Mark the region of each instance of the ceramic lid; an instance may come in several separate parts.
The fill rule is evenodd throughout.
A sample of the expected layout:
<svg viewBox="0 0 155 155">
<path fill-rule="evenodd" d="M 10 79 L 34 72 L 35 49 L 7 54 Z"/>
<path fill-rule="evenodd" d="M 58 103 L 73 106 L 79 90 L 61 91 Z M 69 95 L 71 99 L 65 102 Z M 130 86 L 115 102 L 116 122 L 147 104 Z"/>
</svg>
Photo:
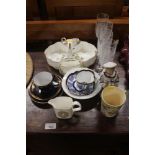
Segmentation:
<svg viewBox="0 0 155 155">
<path fill-rule="evenodd" d="M 108 62 L 104 64 L 103 67 L 106 68 L 114 68 L 118 65 L 116 63 L 112 62 Z"/>
<path fill-rule="evenodd" d="M 77 68 L 81 66 L 80 61 L 75 59 L 69 59 L 67 58 L 63 60 L 60 64 L 60 70 L 59 68 L 60 73 L 64 75 L 67 71 L 73 68 Z"/>
</svg>

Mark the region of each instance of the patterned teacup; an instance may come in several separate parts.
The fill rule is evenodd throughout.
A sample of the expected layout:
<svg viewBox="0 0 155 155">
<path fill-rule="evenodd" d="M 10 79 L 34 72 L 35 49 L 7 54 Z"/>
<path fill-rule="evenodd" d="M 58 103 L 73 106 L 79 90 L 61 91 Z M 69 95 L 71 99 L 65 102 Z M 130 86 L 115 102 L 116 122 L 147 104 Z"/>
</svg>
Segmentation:
<svg viewBox="0 0 155 155">
<path fill-rule="evenodd" d="M 79 72 L 78 72 L 76 77 L 76 81 L 77 85 L 81 92 L 82 91 L 83 91 L 87 94 L 89 94 L 93 92 L 95 87 L 95 77 L 94 72 L 93 72 L 89 70 L 83 70 Z"/>
</svg>

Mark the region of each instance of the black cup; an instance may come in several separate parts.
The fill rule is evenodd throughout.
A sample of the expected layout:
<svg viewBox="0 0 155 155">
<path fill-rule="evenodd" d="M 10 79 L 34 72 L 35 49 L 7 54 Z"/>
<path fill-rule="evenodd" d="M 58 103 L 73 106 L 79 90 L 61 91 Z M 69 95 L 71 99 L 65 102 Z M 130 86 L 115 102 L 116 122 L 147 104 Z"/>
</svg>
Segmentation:
<svg viewBox="0 0 155 155">
<path fill-rule="evenodd" d="M 57 86 L 53 80 L 53 77 L 51 73 L 47 72 L 43 71 L 45 72 L 41 72 L 35 75 L 32 82 L 31 91 L 34 95 L 40 98 L 48 98 L 53 95 L 55 94 Z"/>
</svg>

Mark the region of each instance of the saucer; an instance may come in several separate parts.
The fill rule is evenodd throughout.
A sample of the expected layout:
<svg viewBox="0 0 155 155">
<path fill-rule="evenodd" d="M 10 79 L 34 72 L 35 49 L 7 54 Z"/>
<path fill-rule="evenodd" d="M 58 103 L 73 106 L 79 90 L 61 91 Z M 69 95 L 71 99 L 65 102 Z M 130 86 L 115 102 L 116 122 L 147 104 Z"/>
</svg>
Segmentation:
<svg viewBox="0 0 155 155">
<path fill-rule="evenodd" d="M 63 92 L 62 88 L 61 90 L 56 96 L 46 100 L 38 100 L 34 98 L 31 96 L 29 97 L 31 97 L 31 101 L 38 104 L 43 104 L 41 105 L 45 104 L 49 104 L 48 103 L 49 100 L 54 98 L 58 96 L 62 96 Z M 30 95 L 30 94 L 29 93 L 29 95 Z"/>
<path fill-rule="evenodd" d="M 56 97 L 61 91 L 62 90 L 61 85 L 61 77 L 57 75 L 54 75 L 53 84 L 54 82 L 59 84 L 58 85 L 58 86 L 55 87 L 55 90 L 54 95 L 53 93 L 50 97 L 46 98 L 43 98 L 38 96 L 33 93 L 33 89 L 32 86 L 33 88 L 32 82 L 28 88 L 28 92 L 32 100 L 38 101 L 41 102 L 46 102 L 51 99 Z"/>
<path fill-rule="evenodd" d="M 96 72 L 90 69 L 86 68 L 75 68 L 70 70 L 64 75 L 64 76 L 62 80 L 62 87 L 65 93 L 69 96 L 75 99 L 87 99 L 91 98 L 95 96 L 101 91 L 102 87 L 102 86 L 99 81 L 100 77 Z M 95 76 L 97 82 L 95 83 L 95 87 L 94 91 L 90 90 L 89 94 L 85 95 L 84 93 L 85 93 L 84 91 L 80 91 L 80 90 L 77 86 L 75 80 L 77 72 L 81 71 L 83 70 L 88 70 L 94 72 Z M 79 91 L 76 90 L 76 89 L 79 89 Z M 76 88 L 75 90 L 75 86 Z"/>
</svg>

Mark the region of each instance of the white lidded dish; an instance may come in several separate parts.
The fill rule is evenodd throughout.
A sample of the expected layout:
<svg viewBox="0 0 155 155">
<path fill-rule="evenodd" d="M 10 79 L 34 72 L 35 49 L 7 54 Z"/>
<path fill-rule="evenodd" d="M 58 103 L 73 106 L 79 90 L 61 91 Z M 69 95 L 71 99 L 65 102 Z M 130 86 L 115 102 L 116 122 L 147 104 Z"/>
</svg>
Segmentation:
<svg viewBox="0 0 155 155">
<path fill-rule="evenodd" d="M 80 41 L 79 43 L 72 48 L 72 54 L 75 59 L 80 60 L 81 66 L 86 67 L 88 67 L 95 63 L 97 50 L 95 46 L 85 41 Z M 63 42 L 56 42 L 55 44 L 51 45 L 46 49 L 44 53 L 46 57 L 47 61 L 48 64 L 52 67 L 59 70 L 60 68 L 61 61 L 66 58 L 68 58 L 68 51 L 69 49 L 67 45 L 62 43 Z"/>
</svg>

